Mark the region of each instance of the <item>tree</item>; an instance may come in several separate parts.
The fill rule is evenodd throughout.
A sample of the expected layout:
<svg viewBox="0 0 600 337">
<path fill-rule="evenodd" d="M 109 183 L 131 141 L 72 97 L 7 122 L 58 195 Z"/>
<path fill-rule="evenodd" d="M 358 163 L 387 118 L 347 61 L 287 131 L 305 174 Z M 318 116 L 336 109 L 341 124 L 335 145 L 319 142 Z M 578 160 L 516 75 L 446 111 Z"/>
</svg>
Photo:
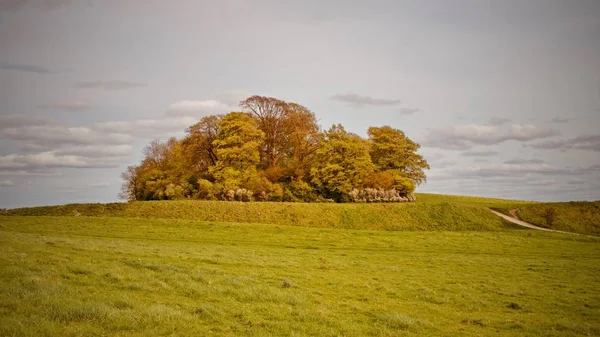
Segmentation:
<svg viewBox="0 0 600 337">
<path fill-rule="evenodd" d="M 322 134 L 315 117 L 314 113 L 305 107 L 295 103 L 287 103 L 288 112 L 286 122 L 288 131 L 290 135 L 289 140 L 289 154 L 288 152 L 289 161 L 287 165 L 292 172 L 292 178 L 297 181 L 303 180 L 309 172 L 313 162 L 315 153 L 322 139 Z"/>
<path fill-rule="evenodd" d="M 429 169 L 430 167 L 426 160 L 420 155 L 415 152 L 421 147 L 409 138 L 400 130 L 392 128 L 389 126 L 381 127 L 369 127 L 368 132 L 370 144 L 370 156 L 378 171 L 390 171 L 399 178 L 405 177 L 411 180 L 414 185 L 419 185 L 427 180 L 423 169 Z"/>
<path fill-rule="evenodd" d="M 237 200 L 314 201 L 330 198 L 340 201 L 401 201 L 426 179 L 424 171 L 429 165 L 418 152 L 419 145 L 408 138 L 402 131 L 386 126 L 368 128 L 368 140 L 347 131 L 340 125 L 334 125 L 324 133 L 319 126 L 314 113 L 302 105 L 269 97 L 253 96 L 239 103 L 245 112 L 231 112 L 225 115 L 207 116 L 188 128 L 183 139 L 172 138 L 167 141 L 153 140 L 143 151 L 144 157 L 139 165 L 130 167 L 121 175 L 124 181 L 120 196 L 128 200 L 154 200 L 188 198 Z"/>
<path fill-rule="evenodd" d="M 240 112 L 231 112 L 222 118 L 219 122 L 219 131 L 213 143 L 216 155 L 218 159 L 215 164 L 210 170 L 216 181 L 225 185 L 231 188 L 236 187 L 240 187 L 242 181 L 248 174 L 252 175 L 260 161 L 260 156 L 259 149 L 264 138 L 264 134 L 258 127 L 256 120 L 252 118 L 249 114 Z"/>
<path fill-rule="evenodd" d="M 218 159 L 216 153 L 213 143 L 219 132 L 219 122 L 223 116 L 213 116 L 203 117 L 199 122 L 191 126 L 186 130 L 187 134 L 182 142 L 188 163 L 188 166 L 193 170 L 195 174 L 206 175 L 209 167 L 215 165 Z"/>
<path fill-rule="evenodd" d="M 123 181 L 121 188 L 121 192 L 118 197 L 125 200 L 130 201 L 140 200 L 139 172 L 139 166 L 132 165 L 127 167 L 126 171 L 121 174 Z"/>
<path fill-rule="evenodd" d="M 548 227 L 552 227 L 552 226 L 558 215 L 556 211 L 553 207 L 548 207 L 544 208 L 541 215 L 545 220 Z"/>
<path fill-rule="evenodd" d="M 257 118 L 259 128 L 264 132 L 264 141 L 261 145 L 260 160 L 264 167 L 274 166 L 280 161 L 285 154 L 285 148 L 289 141 L 289 133 L 284 122 L 288 112 L 287 105 L 284 101 L 271 97 L 253 96 L 239 103 L 241 107 L 252 115 Z"/>
<path fill-rule="evenodd" d="M 321 143 L 315 154 L 316 156 L 314 164 L 310 171 L 311 181 L 324 195 L 337 201 L 344 201 L 353 189 L 361 186 L 365 177 L 372 173 L 374 169 L 369 153 L 367 142 L 356 134 L 349 133 L 339 124 L 331 127 L 324 135 L 324 139 Z"/>
</svg>

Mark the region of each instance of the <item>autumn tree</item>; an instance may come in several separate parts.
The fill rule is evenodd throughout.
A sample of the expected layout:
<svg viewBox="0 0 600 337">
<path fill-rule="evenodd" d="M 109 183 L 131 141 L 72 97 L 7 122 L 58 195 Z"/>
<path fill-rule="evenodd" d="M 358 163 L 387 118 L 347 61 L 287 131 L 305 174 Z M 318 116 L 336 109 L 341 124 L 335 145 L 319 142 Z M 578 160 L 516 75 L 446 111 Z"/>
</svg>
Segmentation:
<svg viewBox="0 0 600 337">
<path fill-rule="evenodd" d="M 310 171 L 311 181 L 324 195 L 337 201 L 344 201 L 349 193 L 355 188 L 362 185 L 364 178 L 373 172 L 374 168 L 369 155 L 368 143 L 363 139 L 357 135 L 346 131 L 343 126 L 338 124 L 333 126 L 325 132 L 323 140 L 316 151 L 316 156 L 314 164 Z"/>
<path fill-rule="evenodd" d="M 219 122 L 219 131 L 213 143 L 217 159 L 216 164 L 209 169 L 216 181 L 222 184 L 227 188 L 236 188 L 240 186 L 244 178 L 256 171 L 256 166 L 260 161 L 260 156 L 259 149 L 264 138 L 264 133 L 260 130 L 256 121 L 249 114 L 240 112 L 231 112 L 223 117 Z"/>
<path fill-rule="evenodd" d="M 287 108 L 288 110 L 286 122 L 289 135 L 288 163 L 286 163 L 292 172 L 292 179 L 297 181 L 305 179 L 309 172 L 315 157 L 314 155 L 322 138 L 322 134 L 314 113 L 305 107 L 295 103 L 288 103 Z"/>
<path fill-rule="evenodd" d="M 368 140 L 347 131 L 340 125 L 335 125 L 325 132 L 321 131 L 314 113 L 302 105 L 269 97 L 253 96 L 239 103 L 244 112 L 231 112 L 225 115 L 205 117 L 187 129 L 184 139 L 172 138 L 164 142 L 155 140 L 143 149 L 144 157 L 139 165 L 130 167 L 121 175 L 124 181 L 121 196 L 128 200 L 156 200 L 185 198 L 234 200 L 315 201 L 330 198 L 338 201 L 377 202 L 405 201 L 417 186 L 427 179 L 424 171 L 430 165 L 417 153 L 420 147 L 401 131 L 387 126 L 368 128 Z"/>
<path fill-rule="evenodd" d="M 284 122 L 288 113 L 287 105 L 284 101 L 271 97 L 253 96 L 239 103 L 240 107 L 245 111 L 249 113 L 257 119 L 259 128 L 264 132 L 264 141 L 261 145 L 260 150 L 260 161 L 263 167 L 275 166 L 282 158 L 285 154 L 285 148 L 289 141 L 290 133 Z"/>
<path fill-rule="evenodd" d="M 139 181 L 139 194 L 141 199 L 146 200 L 155 200 L 176 199 L 190 196 L 193 188 L 190 186 L 189 177 L 190 172 L 187 164 L 185 152 L 180 141 L 174 138 L 172 138 L 165 142 L 154 140 L 144 150 L 145 156 L 137 170 L 137 178 Z"/>
<path fill-rule="evenodd" d="M 368 131 L 370 146 L 370 153 L 371 159 L 379 172 L 387 172 L 393 176 L 398 186 L 410 189 L 411 184 L 413 186 L 409 193 L 413 191 L 415 185 L 419 185 L 427 180 L 424 170 L 430 168 L 428 163 L 422 156 L 417 153 L 420 145 L 409 138 L 400 130 L 387 126 L 380 127 L 370 127 Z"/>
<path fill-rule="evenodd" d="M 132 165 L 127 167 L 126 171 L 121 174 L 123 181 L 121 188 L 121 193 L 119 194 L 119 198 L 129 201 L 139 200 L 141 199 L 140 192 L 140 182 L 139 175 L 140 167 L 138 166 Z"/>
<path fill-rule="evenodd" d="M 182 141 L 182 145 L 186 155 L 185 159 L 195 175 L 203 176 L 208 172 L 208 168 L 215 165 L 218 160 L 215 147 L 213 143 L 219 132 L 219 122 L 223 117 L 214 115 L 202 118 L 199 122 L 189 127 L 186 131 L 186 135 Z"/>
</svg>

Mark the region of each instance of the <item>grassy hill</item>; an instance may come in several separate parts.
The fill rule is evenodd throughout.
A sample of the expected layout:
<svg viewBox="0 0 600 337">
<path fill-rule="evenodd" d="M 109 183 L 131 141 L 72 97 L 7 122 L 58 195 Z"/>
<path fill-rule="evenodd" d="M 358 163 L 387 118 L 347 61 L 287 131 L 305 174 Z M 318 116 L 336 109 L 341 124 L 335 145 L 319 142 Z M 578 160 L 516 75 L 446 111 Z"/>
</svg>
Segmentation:
<svg viewBox="0 0 600 337">
<path fill-rule="evenodd" d="M 151 201 L 124 203 L 98 204 L 75 204 L 56 206 L 23 208 L 6 211 L 7 215 L 38 216 L 86 216 L 181 219 L 230 222 L 273 224 L 325 228 L 402 230 L 450 230 L 454 231 L 469 230 L 501 230 L 507 225 L 501 219 L 489 212 L 488 207 L 495 207 L 509 209 L 526 202 L 484 198 L 419 194 L 417 202 L 409 203 L 336 204 L 332 203 L 252 203 L 213 201 L 181 200 L 177 201 Z"/>
<path fill-rule="evenodd" d="M 496 232 L 404 232 L 329 229 L 168 219 L 141 219 L 110 217 L 34 217 L 0 216 L 0 336 L 430 336 L 600 336 L 600 246 L 596 239 L 527 230 L 507 230 Z"/>
<path fill-rule="evenodd" d="M 564 202 L 562 203 L 546 203 L 540 204 L 522 205 L 516 208 L 518 211 L 518 216 L 523 220 L 542 227 L 558 230 L 593 235 L 600 235 L 600 202 Z M 548 208 L 554 209 L 556 213 L 556 218 L 553 223 L 549 226 L 543 215 Z"/>
</svg>

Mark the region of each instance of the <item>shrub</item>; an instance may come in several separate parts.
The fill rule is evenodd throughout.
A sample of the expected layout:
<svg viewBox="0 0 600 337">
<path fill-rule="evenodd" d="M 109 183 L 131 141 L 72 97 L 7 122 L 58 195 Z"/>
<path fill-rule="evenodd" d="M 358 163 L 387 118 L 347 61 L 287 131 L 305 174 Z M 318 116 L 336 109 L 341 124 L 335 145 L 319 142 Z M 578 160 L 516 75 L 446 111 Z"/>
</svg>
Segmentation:
<svg viewBox="0 0 600 337">
<path fill-rule="evenodd" d="M 313 188 L 307 183 L 303 181 L 295 181 L 287 185 L 287 187 L 293 196 L 301 201 L 308 202 L 313 202 L 317 200 L 318 196 L 315 192 Z"/>
<path fill-rule="evenodd" d="M 209 200 L 215 199 L 216 195 L 215 194 L 215 189 L 213 185 L 210 181 L 203 179 L 199 179 L 197 182 L 197 187 L 196 198 L 200 199 Z"/>
<path fill-rule="evenodd" d="M 553 207 L 546 207 L 542 212 L 542 214 L 541 214 L 544 219 L 545 220 L 548 227 L 552 227 L 552 226 L 558 215 L 556 211 Z"/>
</svg>

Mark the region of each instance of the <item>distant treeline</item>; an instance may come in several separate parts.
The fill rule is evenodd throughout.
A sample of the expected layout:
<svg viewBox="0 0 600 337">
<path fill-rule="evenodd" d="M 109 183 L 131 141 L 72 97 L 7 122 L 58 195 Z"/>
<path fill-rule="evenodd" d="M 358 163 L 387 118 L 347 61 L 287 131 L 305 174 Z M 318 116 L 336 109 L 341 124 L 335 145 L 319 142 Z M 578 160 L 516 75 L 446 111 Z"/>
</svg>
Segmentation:
<svg viewBox="0 0 600 337">
<path fill-rule="evenodd" d="M 388 126 L 368 128 L 368 140 L 347 131 L 339 123 L 324 131 L 320 129 L 313 112 L 301 105 L 269 97 L 253 96 L 240 103 L 240 112 L 209 116 L 188 128 L 183 139 L 172 138 L 165 142 L 153 140 L 144 150 L 144 158 L 138 166 L 129 166 L 122 176 L 124 180 L 121 197 L 128 200 L 204 199 L 215 200 L 264 201 L 284 201 L 389 202 L 409 201 L 416 186 L 427 180 L 423 169 L 429 169 L 429 165 L 417 151 L 420 146 L 407 137 L 402 131 Z"/>
</svg>

